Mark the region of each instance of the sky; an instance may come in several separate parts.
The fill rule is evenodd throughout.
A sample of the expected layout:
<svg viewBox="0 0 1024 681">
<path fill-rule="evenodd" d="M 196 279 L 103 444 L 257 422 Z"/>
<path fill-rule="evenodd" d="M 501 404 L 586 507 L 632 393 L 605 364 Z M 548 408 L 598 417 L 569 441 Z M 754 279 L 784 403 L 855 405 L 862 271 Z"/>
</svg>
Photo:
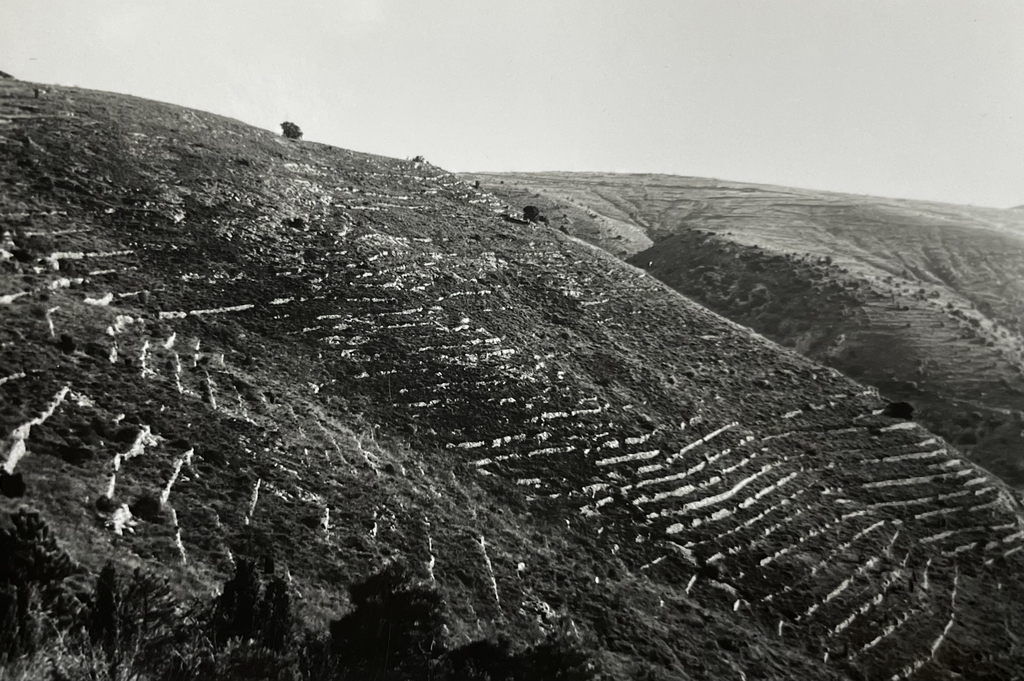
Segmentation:
<svg viewBox="0 0 1024 681">
<path fill-rule="evenodd" d="M 277 132 L 285 119 L 299 124 L 308 140 L 405 159 L 417 155 L 451 171 L 603 171 L 665 173 L 997 207 L 1024 205 L 1024 0 L 347 0 L 61 0 L 0 0 L 0 69 L 21 79 L 126 93 L 223 114 Z"/>
</svg>

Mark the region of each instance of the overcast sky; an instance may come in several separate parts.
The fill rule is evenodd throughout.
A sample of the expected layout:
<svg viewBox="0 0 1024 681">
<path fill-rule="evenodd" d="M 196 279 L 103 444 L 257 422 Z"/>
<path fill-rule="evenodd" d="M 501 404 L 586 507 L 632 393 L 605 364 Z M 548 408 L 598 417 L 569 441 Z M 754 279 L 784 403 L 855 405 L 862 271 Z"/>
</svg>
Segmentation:
<svg viewBox="0 0 1024 681">
<path fill-rule="evenodd" d="M 282 0 L 0 0 L 0 69 L 22 79 L 121 92 L 196 107 L 276 131 L 283 120 L 298 122 L 308 139 L 396 157 L 419 155 L 449 170 L 579 170 L 668 173 L 1000 207 L 1024 204 L 1024 0 L 325 0 L 301 2 Z"/>
</svg>

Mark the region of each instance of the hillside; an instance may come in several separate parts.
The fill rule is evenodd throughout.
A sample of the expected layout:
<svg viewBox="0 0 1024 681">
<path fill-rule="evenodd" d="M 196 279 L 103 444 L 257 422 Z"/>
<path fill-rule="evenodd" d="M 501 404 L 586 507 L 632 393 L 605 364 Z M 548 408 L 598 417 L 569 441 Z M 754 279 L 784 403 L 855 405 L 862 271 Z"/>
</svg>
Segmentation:
<svg viewBox="0 0 1024 681">
<path fill-rule="evenodd" d="M 502 201 L 429 164 L 384 158 L 281 137 L 222 117 L 124 96 L 54 86 L 36 100 L 31 84 L 4 80 L 0 85 L 0 178 L 3 242 L 0 284 L 0 420 L 4 435 L 3 511 L 37 509 L 71 556 L 90 570 L 72 592 L 88 591 L 105 560 L 166 575 L 181 594 L 211 593 L 243 558 L 273 557 L 307 622 L 325 623 L 351 608 L 342 586 L 400 558 L 447 603 L 446 636 L 457 644 L 503 634 L 517 644 L 532 643 L 562 625 L 587 642 L 606 678 L 687 679 L 1011 678 L 1023 661 L 1017 632 L 1024 626 L 1024 515 L 1011 490 L 914 422 L 888 416 L 879 394 L 694 304 L 633 266 L 549 228 L 501 220 Z"/>
<path fill-rule="evenodd" d="M 639 175 L 543 173 L 470 176 L 514 205 L 534 202 L 552 218 L 552 225 L 630 261 L 696 301 L 783 344 L 876 388 L 891 399 L 913 403 L 921 423 L 953 442 L 972 459 L 1019 489 L 1024 488 L 1024 216 L 1022 212 L 860 196 L 684 177 Z"/>
</svg>

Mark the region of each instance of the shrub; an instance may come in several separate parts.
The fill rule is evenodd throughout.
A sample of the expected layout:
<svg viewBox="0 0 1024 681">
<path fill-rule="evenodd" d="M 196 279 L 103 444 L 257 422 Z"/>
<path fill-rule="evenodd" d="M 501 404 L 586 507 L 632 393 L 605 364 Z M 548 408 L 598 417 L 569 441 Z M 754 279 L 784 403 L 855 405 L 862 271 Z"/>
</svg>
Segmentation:
<svg viewBox="0 0 1024 681">
<path fill-rule="evenodd" d="M 539 643 L 513 654 L 507 641 L 476 641 L 451 651 L 445 658 L 447 678 L 457 681 L 532 681 L 539 678 L 548 681 L 589 681 L 597 677 L 598 670 L 590 656 L 574 637 L 563 631 L 556 631 Z"/>
<path fill-rule="evenodd" d="M 217 656 L 208 678 L 228 681 L 301 681 L 302 677 L 297 659 L 292 655 L 264 647 L 252 640 L 245 641 L 236 639 L 231 641 Z"/>
<path fill-rule="evenodd" d="M 275 575 L 265 587 L 264 594 L 258 605 L 258 615 L 260 623 L 260 639 L 265 646 L 272 650 L 283 650 L 289 645 L 293 635 L 293 619 L 290 596 L 287 583 L 279 576 Z"/>
<path fill-rule="evenodd" d="M 45 522 L 37 512 L 22 509 L 9 515 L 9 526 L 0 527 L 0 586 L 17 585 L 29 583 L 34 584 L 44 591 L 59 587 L 63 580 L 84 571 L 59 545 Z"/>
<path fill-rule="evenodd" d="M 434 590 L 414 583 L 408 569 L 400 563 L 393 563 L 363 582 L 350 586 L 349 591 L 355 611 L 330 624 L 332 648 L 342 665 L 358 676 L 382 668 L 390 668 L 397 678 L 424 678 L 431 666 L 429 662 L 443 654 L 442 632 L 444 624 L 443 598 Z"/>
<path fill-rule="evenodd" d="M 910 404 L 906 402 L 890 402 L 884 409 L 882 413 L 885 416 L 909 420 L 912 419 L 914 411 L 914 407 Z"/>
<path fill-rule="evenodd" d="M 158 498 L 150 494 L 141 494 L 128 506 L 133 516 L 141 518 L 147 522 L 160 523 L 163 519 L 163 505 Z"/>
<path fill-rule="evenodd" d="M 89 624 L 89 634 L 92 644 L 103 647 L 109 658 L 113 656 L 115 643 L 118 637 L 118 589 L 116 573 L 112 563 L 108 562 L 101 571 L 94 594 L 94 601 Z"/>
<path fill-rule="evenodd" d="M 151 660 L 159 669 L 164 662 L 160 651 L 181 637 L 180 627 L 184 625 L 179 613 L 181 607 L 173 593 L 168 579 L 136 568 L 129 579 L 120 585 L 117 615 L 120 640 L 134 648 L 141 648 L 147 661 Z"/>
<path fill-rule="evenodd" d="M 523 216 L 525 220 L 532 222 L 537 221 L 540 216 L 540 210 L 535 206 L 529 205 L 524 207 L 523 212 Z"/>
<path fill-rule="evenodd" d="M 585 650 L 563 631 L 550 635 L 547 639 L 523 652 L 517 661 L 516 679 L 543 679 L 551 681 L 588 681 L 595 678 L 597 673 L 596 667 Z"/>
<path fill-rule="evenodd" d="M 116 679 L 119 669 L 126 665 L 136 671 L 141 670 L 159 671 L 167 668 L 167 653 L 172 644 L 183 637 L 183 623 L 178 613 L 178 603 L 171 591 L 168 581 L 136 569 L 128 580 L 119 579 L 112 561 L 108 562 L 101 571 L 94 591 L 91 608 L 86 619 L 86 630 L 89 642 L 94 650 L 101 653 L 111 677 Z"/>
<path fill-rule="evenodd" d="M 286 121 L 281 124 L 282 133 L 285 138 L 297 140 L 302 138 L 303 134 L 299 126 L 291 122 Z"/>
<path fill-rule="evenodd" d="M 30 587 L 7 586 L 0 587 L 0 665 L 9 662 L 21 656 L 35 652 L 38 642 L 37 602 L 35 590 Z"/>
<path fill-rule="evenodd" d="M 239 558 L 236 564 L 235 574 L 224 586 L 222 593 L 215 600 L 211 619 L 213 641 L 221 647 L 234 639 L 246 640 L 253 639 L 261 646 L 273 651 L 284 652 L 291 644 L 295 627 L 288 586 L 282 578 L 272 574 L 268 578 L 262 577 L 255 562 Z M 272 573 L 274 565 L 269 560 L 265 572 Z"/>
<path fill-rule="evenodd" d="M 15 498 L 24 496 L 26 489 L 26 484 L 21 473 L 17 473 L 9 474 L 6 470 L 0 469 L 0 494 L 7 497 Z"/>
<path fill-rule="evenodd" d="M 0 663 L 34 652 L 41 642 L 39 623 L 45 612 L 60 625 L 71 627 L 82 609 L 80 604 L 65 586 L 65 579 L 84 572 L 58 544 L 39 514 L 22 509 L 7 517 L 7 522 L 0 529 Z"/>
<path fill-rule="evenodd" d="M 514 677 L 514 659 L 506 641 L 492 641 L 484 640 L 471 642 L 452 651 L 447 656 L 446 661 L 451 678 L 457 681 L 505 681 Z"/>
<path fill-rule="evenodd" d="M 256 629 L 257 606 L 260 600 L 261 587 L 255 564 L 250 560 L 239 559 L 236 563 L 234 576 L 225 583 L 221 594 L 215 600 L 213 614 L 211 620 L 214 642 L 219 645 L 223 645 L 233 638 L 249 639 L 253 637 Z"/>
<path fill-rule="evenodd" d="M 88 603 L 59 618 L 60 599 L 47 593 L 67 594 L 63 581 L 82 570 L 60 549 L 37 514 L 21 512 L 0 529 L 0 677 L 17 669 L 27 670 L 22 678 L 159 679 L 163 681 L 197 681 L 210 678 L 279 681 L 324 681 L 342 678 L 374 678 L 383 681 L 532 681 L 539 679 L 590 681 L 596 673 L 586 649 L 564 631 L 515 653 L 506 641 L 477 641 L 450 651 L 443 641 L 445 609 L 441 594 L 417 580 L 404 565 L 395 563 L 348 588 L 353 610 L 330 624 L 328 633 L 301 626 L 294 616 L 288 582 L 274 574 L 273 561 L 265 561 L 261 570 L 254 561 L 241 559 L 218 596 L 184 606 L 172 593 L 168 580 L 137 569 L 128 577 L 120 576 L 111 561 L 100 572 Z"/>
</svg>

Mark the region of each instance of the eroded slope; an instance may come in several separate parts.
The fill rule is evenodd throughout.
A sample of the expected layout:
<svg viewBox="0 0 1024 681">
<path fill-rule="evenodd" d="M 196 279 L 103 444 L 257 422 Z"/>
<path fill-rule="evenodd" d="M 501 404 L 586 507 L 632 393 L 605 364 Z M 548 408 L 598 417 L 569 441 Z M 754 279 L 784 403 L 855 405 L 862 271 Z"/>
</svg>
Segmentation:
<svg viewBox="0 0 1024 681">
<path fill-rule="evenodd" d="M 436 168 L 283 139 L 216 116 L 119 96 L 57 88 L 39 102 L 24 83 L 3 83 L 1 106 L 4 222 L 0 365 L 5 467 L 28 485 L 23 499 L 3 499 L 4 508 L 25 504 L 44 510 L 78 558 L 97 566 L 107 557 L 163 569 L 199 589 L 228 572 L 233 556 L 271 551 L 287 565 L 311 616 L 340 610 L 331 585 L 399 555 L 421 567 L 452 605 L 455 638 L 497 631 L 528 641 L 561 615 L 595 636 L 613 676 L 626 677 L 653 663 L 660 678 L 899 678 L 953 671 L 978 678 L 1004 674 L 1020 661 L 1012 633 L 1024 622 L 1021 594 L 1024 524 L 1010 491 L 918 426 L 878 414 L 884 403 L 874 391 L 784 350 L 681 297 L 640 271 L 551 230 L 510 225 L 497 217 L 502 202 Z M 143 514 L 142 496 L 158 498 L 159 512 Z"/>
</svg>

